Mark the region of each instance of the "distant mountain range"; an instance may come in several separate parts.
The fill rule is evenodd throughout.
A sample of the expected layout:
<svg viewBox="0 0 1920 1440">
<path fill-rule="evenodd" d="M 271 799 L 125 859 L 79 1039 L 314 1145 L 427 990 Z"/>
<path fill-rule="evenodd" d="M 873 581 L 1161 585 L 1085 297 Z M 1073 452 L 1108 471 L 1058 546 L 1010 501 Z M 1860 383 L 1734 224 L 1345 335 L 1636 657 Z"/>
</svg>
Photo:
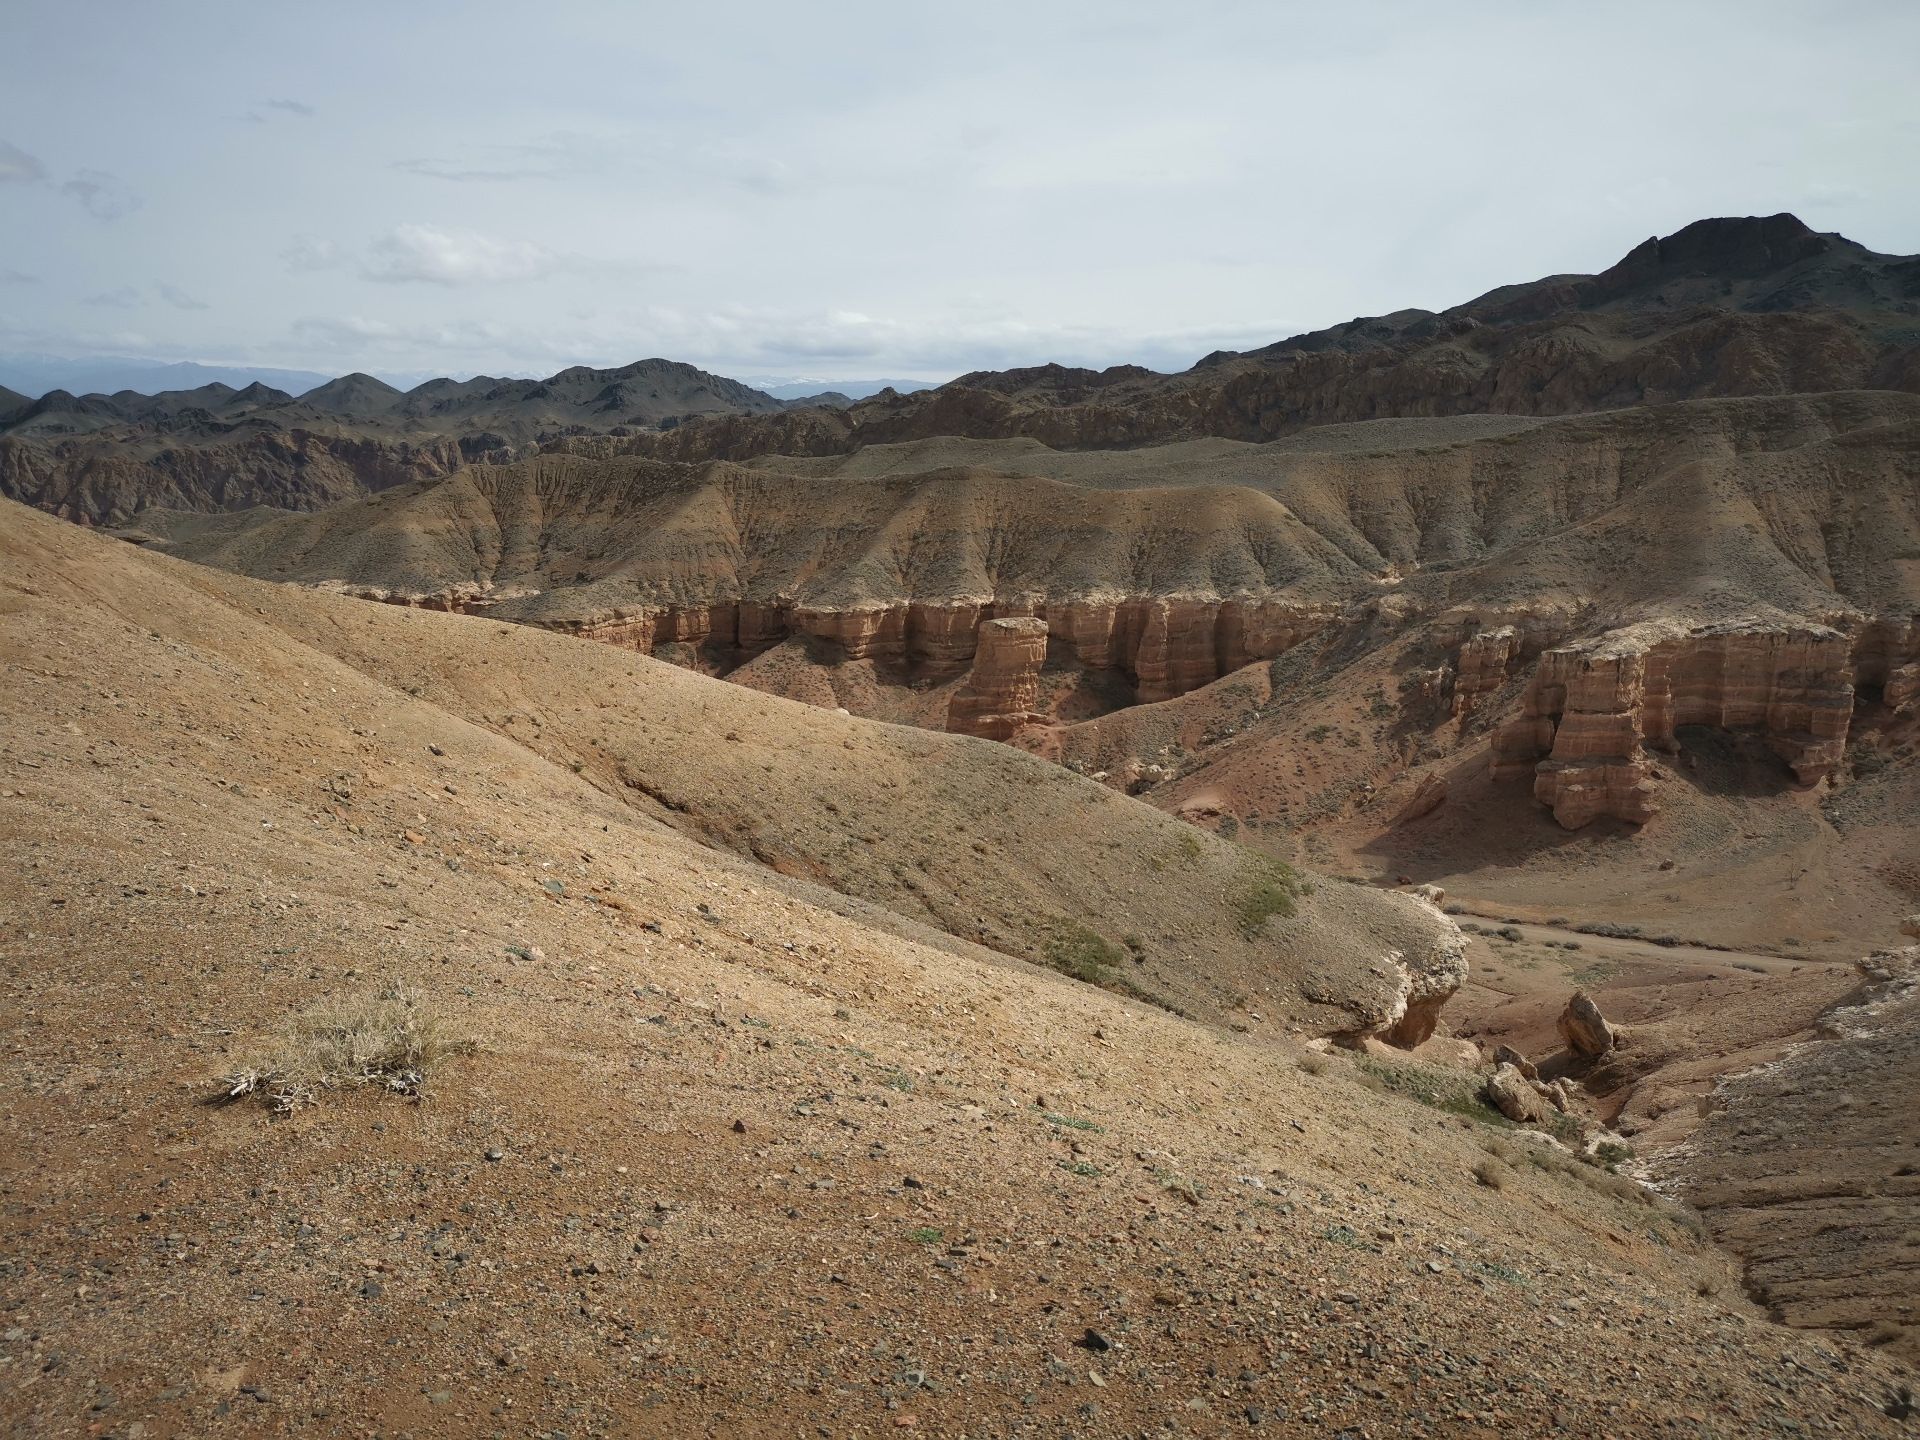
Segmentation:
<svg viewBox="0 0 1920 1440">
<path fill-rule="evenodd" d="M 221 366 L 182 361 L 169 363 L 131 357 L 107 356 L 75 359 L 36 354 L 0 353 L 0 389 L 33 399 L 57 388 L 77 395 L 134 391 L 150 395 L 196 389 L 213 383 L 240 389 L 258 383 L 297 395 L 333 379 L 328 374 L 306 370 L 253 366 Z M 0 414 L 7 402 L 0 397 Z"/>
<path fill-rule="evenodd" d="M 455 435 L 469 441 L 468 449 L 492 449 L 540 438 L 583 433 L 624 433 L 637 428 L 669 429 L 690 420 L 725 414 L 769 414 L 800 406 L 850 404 L 852 397 L 832 391 L 784 399 L 685 364 L 656 358 L 613 369 L 573 367 L 543 379 L 434 379 L 404 391 L 363 372 L 325 379 L 298 394 L 255 380 L 241 388 L 216 380 L 185 389 L 78 394 L 60 387 L 33 399 L 10 389 L 0 391 L 0 431 L 20 436 L 80 435 L 126 425 L 157 426 L 176 432 L 204 427 L 223 434 L 240 423 L 269 424 L 277 428 L 351 426 L 383 433 Z M 159 367 L 142 373 L 159 377 L 176 373 L 182 367 Z"/>
<path fill-rule="evenodd" d="M 1561 275 L 1496 289 L 1444 312 L 1407 309 L 1295 336 L 1249 352 L 1217 352 L 1177 375 L 1124 365 L 1098 371 L 1051 365 L 966 375 L 937 388 L 789 395 L 803 383 L 777 384 L 778 395 L 682 363 L 656 358 L 613 369 L 574 367 L 542 379 L 436 379 L 403 391 L 364 373 L 331 379 L 298 393 L 259 381 L 156 392 L 0 394 L 0 493 L 79 519 L 117 522 L 154 505 L 206 511 L 267 505 L 304 511 L 481 460 L 502 463 L 555 451 L 687 461 L 843 455 L 864 447 L 944 436 L 1034 440 L 1058 450 L 1114 449 L 1206 437 L 1263 442 L 1319 425 L 1400 417 L 1557 416 L 1707 398 L 1864 390 L 1920 392 L 1920 257 L 1884 255 L 1785 215 L 1701 220 L 1668 237 L 1649 239 L 1600 275 Z"/>
</svg>

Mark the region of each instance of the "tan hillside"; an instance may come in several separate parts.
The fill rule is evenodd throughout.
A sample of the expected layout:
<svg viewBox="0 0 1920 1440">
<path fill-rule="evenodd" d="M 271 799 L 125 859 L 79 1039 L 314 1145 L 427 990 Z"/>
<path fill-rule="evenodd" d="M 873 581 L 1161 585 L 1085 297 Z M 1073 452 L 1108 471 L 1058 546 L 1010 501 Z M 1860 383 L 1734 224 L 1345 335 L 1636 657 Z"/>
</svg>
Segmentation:
<svg viewBox="0 0 1920 1440">
<path fill-rule="evenodd" d="M 563 637 L 309 596 L 205 573 L 7 507 L 0 603 L 8 829 L 6 1198 L 7 1422 L 24 1433 L 181 1433 L 326 1424 L 386 1433 L 922 1431 L 1377 1428 L 1384 1413 L 1405 1433 L 1577 1431 L 1734 1433 L 1783 1422 L 1836 1433 L 1896 1434 L 1886 1353 L 1808 1332 L 1782 1345 L 1678 1210 L 1528 1141 L 1367 1086 L 1349 1059 L 1300 1065 L 1286 1043 L 1207 1027 L 933 933 L 669 829 L 572 738 L 573 716 L 633 717 L 664 736 L 695 714 L 778 716 L 791 727 L 717 742 L 759 752 L 769 787 L 829 760 L 892 776 L 888 746 L 1010 758 L 1005 775 L 1046 772 L 1011 751 L 792 708 Z M 286 1118 L 204 1097 L 294 1020 L 400 982 L 477 1046 L 429 1075 L 424 1101 L 337 1090 Z M 426 662 L 474 637 L 487 719 Z M 1107 835 L 1141 807 L 1095 793 Z M 1008 811 L 1035 801 L 985 772 Z"/>
</svg>

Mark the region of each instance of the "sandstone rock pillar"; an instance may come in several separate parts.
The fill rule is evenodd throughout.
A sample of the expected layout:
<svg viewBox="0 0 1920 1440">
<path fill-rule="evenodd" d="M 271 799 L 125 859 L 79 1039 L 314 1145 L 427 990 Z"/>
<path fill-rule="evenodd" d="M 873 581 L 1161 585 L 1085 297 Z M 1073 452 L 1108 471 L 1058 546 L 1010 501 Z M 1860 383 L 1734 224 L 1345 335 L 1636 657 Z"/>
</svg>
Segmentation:
<svg viewBox="0 0 1920 1440">
<path fill-rule="evenodd" d="M 1048 625 L 1044 619 L 1028 616 L 986 620 L 978 626 L 973 668 L 965 686 L 951 698 L 946 729 L 950 732 L 1006 741 L 1023 725 L 1047 722 L 1047 717 L 1033 712 L 1039 696 L 1039 678 L 1046 656 Z"/>
</svg>

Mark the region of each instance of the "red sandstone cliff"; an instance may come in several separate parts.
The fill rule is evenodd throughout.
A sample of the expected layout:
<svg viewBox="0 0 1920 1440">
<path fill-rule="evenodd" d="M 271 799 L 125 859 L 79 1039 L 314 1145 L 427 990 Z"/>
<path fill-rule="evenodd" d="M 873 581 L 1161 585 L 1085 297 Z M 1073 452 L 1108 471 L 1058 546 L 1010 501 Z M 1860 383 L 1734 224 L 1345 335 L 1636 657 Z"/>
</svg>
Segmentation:
<svg viewBox="0 0 1920 1440">
<path fill-rule="evenodd" d="M 1676 729 L 1688 725 L 1758 730 L 1804 785 L 1832 776 L 1843 755 L 1855 696 L 1855 638 L 1835 629 L 1747 625 L 1703 628 L 1676 633 L 1676 626 L 1651 621 L 1544 654 L 1524 699 L 1521 717 L 1501 727 L 1494 736 L 1492 770 L 1495 779 L 1534 775 L 1534 793 L 1567 829 L 1578 828 L 1605 814 L 1640 824 L 1657 812 L 1646 749 L 1677 750 Z M 1887 638 L 1868 626 L 1862 663 L 1889 676 Z M 1892 657 L 1901 658 L 1899 637 L 1893 637 Z"/>
</svg>

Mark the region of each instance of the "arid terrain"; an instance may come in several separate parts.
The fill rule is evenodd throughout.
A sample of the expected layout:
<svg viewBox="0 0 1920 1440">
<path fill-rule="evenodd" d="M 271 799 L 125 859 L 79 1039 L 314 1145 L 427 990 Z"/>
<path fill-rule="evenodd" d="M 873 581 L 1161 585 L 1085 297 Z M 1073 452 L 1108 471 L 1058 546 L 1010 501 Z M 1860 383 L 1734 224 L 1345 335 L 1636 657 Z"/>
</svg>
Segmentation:
<svg viewBox="0 0 1920 1440">
<path fill-rule="evenodd" d="M 1415 1098 L 1447 1071 L 1303 1052 L 1303 1024 L 1214 1028 L 976 947 L 668 827 L 647 800 L 574 750 L 579 715 L 615 753 L 727 723 L 776 785 L 824 785 L 872 746 L 972 753 L 983 744 L 799 708 L 577 639 L 221 577 L 11 507 L 5 512 L 8 864 L 7 1340 L 9 1421 L 20 1433 L 342 1430 L 483 1433 L 881 1432 L 1215 1433 L 1254 1425 L 1427 1433 L 1745 1433 L 1790 1422 L 1813 1433 L 1897 1433 L 1897 1357 L 1835 1333 L 1782 1334 L 1740 1295 L 1737 1273 L 1689 1212 L 1521 1133 Z M 208 1097 L 295 1015 L 404 978 L 478 1045 L 437 1072 L 423 1100 L 332 1092 L 287 1118 Z M 1169 823 L 1147 807 L 1000 746 L 1040 786 L 1081 786 L 1129 863 Z M 1273 981 L 1318 970 L 1358 937 L 1317 933 L 1310 910 L 1271 919 Z M 974 824 L 1005 781 L 956 773 L 944 819 Z M 1080 859 L 1045 831 L 997 861 L 1008 872 Z M 486 674 L 468 694 L 442 678 L 461 660 Z"/>
<path fill-rule="evenodd" d="M 14 879 L 0 912 L 8 1029 L 0 1384 L 15 1433 L 663 1434 L 1903 1434 L 1920 1352 L 1920 265 L 1778 217 L 1699 222 L 1592 276 L 1562 276 L 1204 360 L 1191 371 L 980 373 L 916 395 L 786 402 L 671 362 L 395 391 L 357 375 L 310 392 L 45 397 L 0 413 L 0 759 Z M 426 1048 L 315 1073 L 326 1036 L 380 1031 Z"/>
</svg>

